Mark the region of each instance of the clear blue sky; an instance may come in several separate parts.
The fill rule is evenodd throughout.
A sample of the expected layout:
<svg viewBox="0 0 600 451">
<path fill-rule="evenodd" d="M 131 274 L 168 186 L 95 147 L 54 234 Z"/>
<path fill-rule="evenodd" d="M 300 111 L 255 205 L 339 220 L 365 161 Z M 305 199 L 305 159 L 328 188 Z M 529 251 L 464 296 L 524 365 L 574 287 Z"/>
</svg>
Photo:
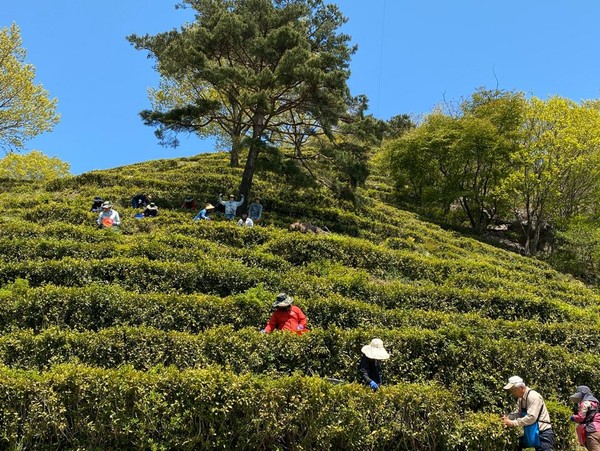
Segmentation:
<svg viewBox="0 0 600 451">
<path fill-rule="evenodd" d="M 480 0 L 337 0 L 337 4 L 349 20 L 343 29 L 358 46 L 358 52 L 353 56 L 349 84 L 353 94 L 366 94 L 370 100 L 370 112 L 381 119 L 404 113 L 422 116 L 443 100 L 452 101 L 468 96 L 479 86 L 522 91 L 543 98 L 556 94 L 576 100 L 600 98 L 600 1 L 596 0 L 507 0 L 503 2 Z M 159 146 L 151 128 L 143 125 L 138 115 L 140 110 L 150 108 L 146 88 L 156 86 L 158 78 L 145 54 L 134 49 L 125 38 L 129 34 L 153 34 L 175 28 L 192 19 L 192 13 L 174 9 L 177 0 L 107 0 L 102 2 L 82 0 L 2 0 L 0 11 L 0 28 L 15 22 L 20 27 L 28 62 L 36 67 L 37 80 L 58 100 L 58 110 L 62 117 L 55 129 L 28 142 L 26 151 L 35 149 L 68 162 L 74 174 L 155 159 L 188 156 L 212 150 L 213 144 L 182 135 L 180 148 L 170 149 Z"/>
</svg>

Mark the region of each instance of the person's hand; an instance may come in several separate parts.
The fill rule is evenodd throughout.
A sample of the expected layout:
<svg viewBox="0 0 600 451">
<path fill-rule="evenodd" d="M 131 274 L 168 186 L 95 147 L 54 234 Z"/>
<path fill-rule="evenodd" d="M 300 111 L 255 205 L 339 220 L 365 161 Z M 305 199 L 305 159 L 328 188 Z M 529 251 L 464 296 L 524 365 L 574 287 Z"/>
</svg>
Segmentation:
<svg viewBox="0 0 600 451">
<path fill-rule="evenodd" d="M 506 415 L 503 415 L 501 419 L 504 425 L 508 427 L 513 427 L 514 425 L 513 421 L 509 419 Z"/>
<path fill-rule="evenodd" d="M 375 381 L 371 381 L 370 384 L 370 386 L 373 390 L 374 391 L 378 390 L 379 386 Z"/>
<path fill-rule="evenodd" d="M 304 329 L 302 325 L 298 325 L 297 327 L 297 331 L 298 329 L 299 331 Z"/>
<path fill-rule="evenodd" d="M 266 333 L 266 331 L 267 330 L 263 329 L 259 332 L 264 333 Z"/>
</svg>

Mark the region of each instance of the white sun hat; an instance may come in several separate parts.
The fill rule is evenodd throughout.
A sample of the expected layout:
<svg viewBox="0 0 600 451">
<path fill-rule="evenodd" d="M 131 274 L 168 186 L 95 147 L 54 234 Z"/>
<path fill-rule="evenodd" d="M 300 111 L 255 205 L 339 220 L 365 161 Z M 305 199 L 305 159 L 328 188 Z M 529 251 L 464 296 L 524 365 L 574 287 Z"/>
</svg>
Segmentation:
<svg viewBox="0 0 600 451">
<path fill-rule="evenodd" d="M 383 343 L 381 339 L 376 338 L 371 340 L 370 344 L 362 347 L 361 351 L 369 358 L 377 360 L 385 360 L 390 357 L 389 353 L 385 349 Z"/>
</svg>

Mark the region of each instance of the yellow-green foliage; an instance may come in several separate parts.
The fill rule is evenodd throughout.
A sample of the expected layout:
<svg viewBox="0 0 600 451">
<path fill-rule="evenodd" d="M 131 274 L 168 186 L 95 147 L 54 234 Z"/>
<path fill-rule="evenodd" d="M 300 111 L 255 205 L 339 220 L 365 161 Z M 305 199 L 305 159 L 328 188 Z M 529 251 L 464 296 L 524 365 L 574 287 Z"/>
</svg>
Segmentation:
<svg viewBox="0 0 600 451">
<path fill-rule="evenodd" d="M 548 399 L 559 449 L 575 449 L 569 424 L 567 398 L 577 384 L 586 384 L 595 389 L 600 376 L 600 297 L 595 290 L 551 269 L 548 265 L 444 230 L 383 203 L 373 186 L 385 183 L 381 178 L 359 191 L 356 207 L 338 200 L 317 186 L 288 186 L 280 174 L 263 169 L 256 173 L 253 195 L 260 195 L 265 208 L 263 225 L 243 229 L 215 214 L 212 221 L 192 222 L 195 212 L 179 208 L 184 197 L 193 195 L 199 203 L 216 201 L 219 194 L 234 191 L 242 170 L 228 168 L 227 154 L 213 154 L 144 163 L 55 180 L 44 184 L 4 182 L 0 198 L 5 211 L 0 220 L 0 438 L 1 445 L 35 449 L 360 449 L 503 450 L 513 445 L 519 431 L 503 429 L 498 414 L 513 407 L 502 387 L 508 377 L 517 373 Z M 260 334 L 270 315 L 272 301 L 279 291 L 289 292 L 308 317 L 309 334 Z M 384 363 L 384 384 L 378 394 L 359 384 L 358 362 L 361 347 L 375 337 L 382 338 L 392 357 Z M 96 229 L 97 214 L 88 211 L 95 195 L 112 201 L 123 222 L 118 231 Z M 143 191 L 152 195 L 160 210 L 157 218 L 135 219 L 130 197 Z M 308 235 L 287 231 L 289 223 L 301 220 L 328 227 L 332 234 Z M 328 377 L 344 381 L 338 385 L 329 384 Z"/>
</svg>

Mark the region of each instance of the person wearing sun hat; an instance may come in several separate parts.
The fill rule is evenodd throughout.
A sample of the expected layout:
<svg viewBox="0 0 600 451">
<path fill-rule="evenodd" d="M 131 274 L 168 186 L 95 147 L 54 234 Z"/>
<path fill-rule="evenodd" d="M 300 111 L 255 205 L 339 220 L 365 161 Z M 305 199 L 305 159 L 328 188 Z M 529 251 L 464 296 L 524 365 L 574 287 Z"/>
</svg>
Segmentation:
<svg viewBox="0 0 600 451">
<path fill-rule="evenodd" d="M 109 201 L 105 201 L 102 205 L 102 210 L 99 214 L 97 222 L 99 228 L 107 228 L 118 227 L 120 224 L 120 220 L 119 213 L 115 210 L 112 209 L 112 205 Z"/>
<path fill-rule="evenodd" d="M 548 410 L 542 397 L 538 392 L 529 388 L 520 376 L 513 376 L 508 379 L 508 383 L 502 389 L 509 390 L 511 394 L 517 401 L 517 410 L 509 415 L 503 415 L 501 419 L 505 426 L 510 427 L 524 427 L 524 435 L 520 437 L 518 450 L 534 447 L 536 451 L 547 451 L 553 449 L 554 435 L 551 424 Z M 540 433 L 536 433 L 536 425 L 539 432 Z"/>
<path fill-rule="evenodd" d="M 308 331 L 307 326 L 307 320 L 305 315 L 299 307 L 293 305 L 293 298 L 285 293 L 279 293 L 272 305 L 273 312 L 266 326 L 261 332 L 265 333 L 269 333 L 274 330 L 291 331 L 300 334 Z"/>
<path fill-rule="evenodd" d="M 577 408 L 575 412 L 571 417 L 571 420 L 577 423 L 577 434 L 580 444 L 588 450 L 600 451 L 600 412 L 598 411 L 599 401 L 594 396 L 588 386 L 577 386 L 575 393 L 568 399 L 573 403 L 577 403 Z"/>
<path fill-rule="evenodd" d="M 385 349 L 382 340 L 378 338 L 373 338 L 369 344 L 362 347 L 361 350 L 360 370 L 364 383 L 369 386 L 375 391 L 378 389 L 382 382 L 381 372 L 382 374 L 381 363 L 382 361 L 388 359 L 390 355 Z"/>
<path fill-rule="evenodd" d="M 229 195 L 229 199 L 227 201 L 223 201 L 221 193 L 218 199 L 219 204 L 223 205 L 225 209 L 224 216 L 225 214 L 225 218 L 230 220 L 234 219 L 237 211 L 237 208 L 243 204 L 244 198 L 243 193 L 241 196 L 240 201 L 235 201 L 235 196 L 232 194 Z"/>
<path fill-rule="evenodd" d="M 158 214 L 158 208 L 155 204 L 154 202 L 150 202 L 150 203 L 145 209 L 142 213 L 144 217 L 156 217 Z"/>
<path fill-rule="evenodd" d="M 98 212 L 102 211 L 102 205 L 103 201 L 102 197 L 98 196 L 96 196 L 93 198 L 93 202 L 90 211 L 93 212 Z"/>
<path fill-rule="evenodd" d="M 211 220 L 210 216 L 209 216 L 212 211 L 213 211 L 215 207 L 210 203 L 207 203 L 204 208 L 204 209 L 200 210 L 193 219 L 194 221 L 201 220 Z"/>
</svg>

